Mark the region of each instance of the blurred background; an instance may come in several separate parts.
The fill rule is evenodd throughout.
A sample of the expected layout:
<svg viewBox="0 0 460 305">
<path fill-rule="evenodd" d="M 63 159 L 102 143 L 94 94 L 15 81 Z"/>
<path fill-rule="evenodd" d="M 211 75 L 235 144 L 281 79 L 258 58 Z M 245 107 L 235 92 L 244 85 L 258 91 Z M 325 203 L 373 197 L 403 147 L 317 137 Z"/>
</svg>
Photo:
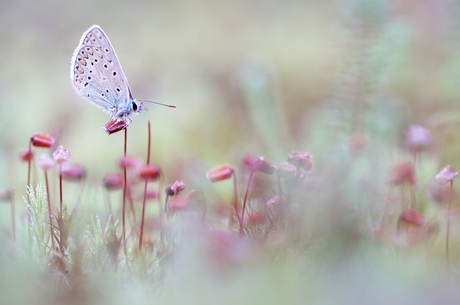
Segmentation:
<svg viewBox="0 0 460 305">
<path fill-rule="evenodd" d="M 337 0 L 333 1 L 162 1 L 48 1 L 41 3 L 23 1 L 3 2 L 1 8 L 0 126 L 4 131 L 0 136 L 0 169 L 8 174 L 0 175 L 0 184 L 12 187 L 26 178 L 18 172 L 17 151 L 26 147 L 29 136 L 38 131 L 50 133 L 72 152 L 72 160 L 89 168 L 89 179 L 100 179 L 101 174 L 113 168 L 122 148 L 122 132 L 108 137 L 101 128 L 109 117 L 73 92 L 69 78 L 70 60 L 83 32 L 93 24 L 99 24 L 109 37 L 117 53 L 135 98 L 177 105 L 177 110 L 147 104 L 149 110 L 136 117 L 129 129 L 129 154 L 145 156 L 147 120 L 151 120 L 153 131 L 153 160 L 165 169 L 172 169 L 189 160 L 204 162 L 207 167 L 223 162 L 234 163 L 246 154 L 263 155 L 276 161 L 283 160 L 290 150 L 299 149 L 323 153 L 329 143 L 344 140 L 330 135 L 361 133 L 396 143 L 404 127 L 413 122 L 434 126 L 457 123 L 456 104 L 459 95 L 458 78 L 460 71 L 458 5 L 457 1 L 379 1 Z"/>
<path fill-rule="evenodd" d="M 304 139 L 309 114 L 331 94 L 335 77 L 344 61 L 341 12 L 334 2 L 312 1 L 290 1 L 283 3 L 275 1 L 141 1 L 128 3 L 124 1 L 80 1 L 72 2 L 50 1 L 41 4 L 24 1 L 12 3 L 5 1 L 2 5 L 1 14 L 2 68 L 0 72 L 0 123 L 2 128 L 9 131 L 0 135 L 2 160 L 0 168 L 6 168 L 10 174 L 0 176 L 1 185 L 23 181 L 24 177 L 14 177 L 17 151 L 27 145 L 28 138 L 36 131 L 48 132 L 59 138 L 59 142 L 72 152 L 72 160 L 92 168 L 90 175 L 106 171 L 114 165 L 112 161 L 122 153 L 122 133 L 108 137 L 101 128 L 108 119 L 106 115 L 73 92 L 69 78 L 70 59 L 84 31 L 94 24 L 100 25 L 109 37 L 118 55 L 135 97 L 139 99 L 147 99 L 177 105 L 175 110 L 147 104 L 149 111 L 135 118 L 135 123 L 130 127 L 129 150 L 131 154 L 145 153 L 147 119 L 151 120 L 153 129 L 153 160 L 166 168 L 185 159 L 202 159 L 210 163 L 231 162 L 245 153 L 267 153 L 267 149 L 287 152 L 295 146 L 295 141 Z M 273 148 L 273 144 L 286 146 Z"/>
<path fill-rule="evenodd" d="M 31 134 L 37 131 L 48 132 L 59 137 L 59 142 L 72 152 L 72 160 L 92 168 L 92 172 L 105 172 L 114 165 L 100 160 L 102 154 L 106 162 L 121 154 L 122 132 L 108 137 L 101 128 L 109 117 L 73 92 L 69 78 L 70 59 L 84 31 L 94 24 L 100 25 L 111 40 L 136 98 L 153 100 L 176 105 L 176 110 L 148 104 L 149 110 L 136 117 L 130 127 L 129 150 L 131 154 L 144 154 L 147 120 L 151 120 L 153 131 L 153 160 L 167 168 L 187 158 L 197 159 L 211 163 L 232 162 L 246 153 L 257 155 L 263 154 L 275 159 L 293 149 L 316 150 L 312 143 L 306 141 L 326 122 L 342 126 L 334 131 L 362 129 L 372 107 L 383 117 L 378 118 L 388 133 L 412 121 L 424 123 L 441 107 L 457 100 L 459 66 L 457 5 L 455 1 L 377 1 L 338 0 L 334 1 L 118 1 L 48 1 L 44 2 L 6 1 L 1 2 L 1 27 L 0 114 L 2 154 L 0 168 L 7 169 L 8 175 L 0 175 L 0 184 L 13 184 L 25 178 L 10 176 L 15 171 L 17 150 L 25 147 Z"/>
<path fill-rule="evenodd" d="M 109 117 L 73 91 L 70 78 L 70 60 L 82 34 L 93 24 L 101 25 L 116 51 L 135 98 L 176 105 L 176 109 L 147 104 L 148 110 L 133 118 L 128 137 L 128 153 L 145 159 L 148 119 L 152 125 L 152 162 L 161 165 L 168 183 L 181 178 L 189 189 L 208 189 L 205 172 L 221 163 L 240 164 L 242 157 L 263 155 L 278 164 L 293 150 L 308 150 L 314 158 L 318 188 L 324 191 L 319 198 L 343 203 L 355 207 L 380 197 L 385 177 L 395 162 L 407 157 L 403 141 L 404 130 L 412 123 L 421 124 L 433 132 L 433 142 L 421 165 L 421 185 L 428 183 L 447 162 L 459 168 L 460 33 L 460 0 L 339 0 L 279 1 L 275 0 L 131 1 L 24 1 L 4 1 L 0 3 L 0 159 L 0 184 L 23 193 L 26 177 L 26 166 L 18 160 L 18 152 L 26 146 L 33 132 L 49 132 L 72 153 L 72 161 L 87 167 L 88 189 L 97 189 L 104 174 L 117 169 L 117 160 L 123 151 L 123 132 L 108 136 L 101 127 Z M 340 297 L 368 282 L 368 275 L 378 282 L 365 294 L 351 297 L 350 303 L 374 301 L 380 296 L 379 285 L 392 285 L 392 276 L 399 277 L 401 283 L 428 273 L 419 270 L 426 258 L 422 253 L 409 267 L 403 259 L 397 263 L 385 256 L 374 270 L 378 259 L 367 250 L 350 260 L 333 283 L 346 282 L 349 270 L 355 279 L 338 292 Z M 303 285 L 293 280 L 285 284 L 283 299 L 293 291 L 295 300 L 304 298 Z M 415 295 L 436 280 L 431 279 L 411 288 Z M 278 286 L 274 282 L 258 288 L 264 292 Z M 308 281 L 316 282 L 315 274 L 325 271 L 320 268 L 308 276 Z M 266 277 L 263 272 L 253 274 L 254 281 Z M 364 146 L 367 150 L 363 157 L 355 156 Z M 450 287 L 432 287 L 437 292 Z M 388 276 L 387 266 L 394 267 Z M 333 192 L 328 186 L 338 186 Z"/>
</svg>

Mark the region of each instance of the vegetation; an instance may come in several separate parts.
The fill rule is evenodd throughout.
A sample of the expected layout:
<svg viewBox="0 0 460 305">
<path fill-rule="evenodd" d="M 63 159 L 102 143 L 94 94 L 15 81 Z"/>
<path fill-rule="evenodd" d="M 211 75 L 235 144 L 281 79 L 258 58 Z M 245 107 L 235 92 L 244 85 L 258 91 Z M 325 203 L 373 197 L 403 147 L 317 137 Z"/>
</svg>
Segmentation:
<svg viewBox="0 0 460 305">
<path fill-rule="evenodd" d="M 60 50 L 59 36 L 69 37 L 61 43 L 72 48 L 80 34 L 91 24 L 79 25 L 72 20 L 72 30 L 45 28 L 33 39 L 34 53 L 23 47 L 32 27 L 14 29 L 16 41 L 3 47 L 4 58 L 22 55 L 17 68 L 6 64 L 0 75 L 4 85 L 0 102 L 0 172 L 0 241 L 0 302 L 7 304 L 195 304 L 430 304 L 444 300 L 455 302 L 458 292 L 460 241 L 458 182 L 458 99 L 459 65 L 458 4 L 454 1 L 422 3 L 352 0 L 317 3 L 208 2 L 176 5 L 143 4 L 138 32 L 129 36 L 119 25 L 107 26 L 101 21 L 118 54 L 136 95 L 152 95 L 161 102 L 177 105 L 177 109 L 155 108 L 134 118 L 128 128 L 105 135 L 96 109 L 72 94 L 68 76 L 56 71 L 68 64 L 71 54 Z M 46 57 L 49 78 L 33 74 L 44 69 L 35 53 L 42 44 L 44 54 L 60 54 Z M 13 2 L 1 12 L 3 23 L 11 22 L 6 14 L 20 11 Z M 130 9 L 118 3 L 106 13 L 112 17 Z M 146 16 L 155 11 L 164 29 Z M 161 15 L 185 22 L 177 28 Z M 36 20 L 47 20 L 36 6 Z M 175 46 L 171 33 L 180 33 Z M 61 5 L 50 1 L 50 11 Z"/>
</svg>

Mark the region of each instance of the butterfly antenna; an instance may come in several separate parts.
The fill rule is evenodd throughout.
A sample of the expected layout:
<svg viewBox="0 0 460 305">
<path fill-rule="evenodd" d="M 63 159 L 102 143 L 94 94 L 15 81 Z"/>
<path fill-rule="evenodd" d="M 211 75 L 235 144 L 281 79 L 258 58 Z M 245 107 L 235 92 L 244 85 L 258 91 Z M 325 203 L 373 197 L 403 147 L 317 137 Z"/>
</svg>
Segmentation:
<svg viewBox="0 0 460 305">
<path fill-rule="evenodd" d="M 174 105 L 165 104 L 153 101 L 147 100 L 137 100 L 141 102 L 146 102 L 155 104 L 168 107 L 172 108 L 176 108 L 176 106 Z"/>
</svg>

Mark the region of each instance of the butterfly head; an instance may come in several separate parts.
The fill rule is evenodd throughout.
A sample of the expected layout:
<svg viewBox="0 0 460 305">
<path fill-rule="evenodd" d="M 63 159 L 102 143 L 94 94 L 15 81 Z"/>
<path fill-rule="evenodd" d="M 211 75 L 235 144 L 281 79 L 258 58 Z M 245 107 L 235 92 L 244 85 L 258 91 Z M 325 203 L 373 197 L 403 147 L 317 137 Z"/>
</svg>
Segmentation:
<svg viewBox="0 0 460 305">
<path fill-rule="evenodd" d="M 134 98 L 131 102 L 131 112 L 137 114 L 142 111 L 143 107 L 143 102 L 135 99 Z"/>
<path fill-rule="evenodd" d="M 143 109 L 143 102 L 135 99 L 131 99 L 129 104 L 125 105 L 119 105 L 118 109 L 115 110 L 112 117 L 115 118 L 126 118 L 130 116 L 132 114 L 139 114 Z"/>
<path fill-rule="evenodd" d="M 138 100 L 134 99 L 131 92 L 128 87 L 129 95 L 129 99 L 130 103 L 127 106 L 129 113 L 128 115 L 132 113 L 137 114 L 138 114 L 142 111 L 143 107 L 143 102 Z"/>
</svg>

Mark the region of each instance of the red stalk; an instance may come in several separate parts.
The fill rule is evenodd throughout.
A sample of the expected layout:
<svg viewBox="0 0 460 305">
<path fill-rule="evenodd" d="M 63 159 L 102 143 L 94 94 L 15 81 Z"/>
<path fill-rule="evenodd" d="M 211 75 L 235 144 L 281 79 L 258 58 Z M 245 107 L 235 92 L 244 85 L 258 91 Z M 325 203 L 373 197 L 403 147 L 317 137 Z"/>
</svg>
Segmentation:
<svg viewBox="0 0 460 305">
<path fill-rule="evenodd" d="M 241 232 L 243 224 L 242 223 L 241 217 L 238 210 L 238 202 L 237 185 L 236 177 L 235 173 L 231 174 L 233 175 L 234 193 L 234 200 L 233 204 L 236 215 L 240 225 L 240 234 L 242 234 L 242 232 Z"/>
<path fill-rule="evenodd" d="M 144 226 L 145 214 L 146 202 L 147 192 L 148 178 L 145 179 L 144 188 L 143 199 L 142 208 L 142 212 L 140 229 L 139 244 L 139 248 L 140 250 L 142 246 L 143 236 Z M 150 119 L 148 122 L 148 138 L 147 157 L 146 164 L 149 165 L 150 161 L 151 138 L 151 130 Z"/>
<path fill-rule="evenodd" d="M 61 254 L 64 254 L 63 243 L 63 219 L 62 209 L 63 203 L 63 197 L 62 180 L 61 167 L 61 163 L 60 165 L 59 181 L 59 185 L 60 203 L 60 208 L 59 219 L 58 223 L 60 235 L 60 241 L 59 243 Z"/>
<path fill-rule="evenodd" d="M 446 260 L 449 265 L 449 251 L 448 253 L 449 245 L 450 222 L 451 204 L 451 199 L 448 200 L 447 219 L 446 238 Z M 450 180 L 450 188 L 452 191 L 453 184 L 453 180 Z"/>
<path fill-rule="evenodd" d="M 123 183 L 122 204 L 122 237 L 124 245 L 125 253 L 126 255 L 126 234 L 125 221 L 126 203 L 127 183 L 127 172 L 126 167 L 123 167 Z M 124 131 L 124 157 L 126 157 L 127 153 L 127 128 L 125 128 Z"/>
</svg>

